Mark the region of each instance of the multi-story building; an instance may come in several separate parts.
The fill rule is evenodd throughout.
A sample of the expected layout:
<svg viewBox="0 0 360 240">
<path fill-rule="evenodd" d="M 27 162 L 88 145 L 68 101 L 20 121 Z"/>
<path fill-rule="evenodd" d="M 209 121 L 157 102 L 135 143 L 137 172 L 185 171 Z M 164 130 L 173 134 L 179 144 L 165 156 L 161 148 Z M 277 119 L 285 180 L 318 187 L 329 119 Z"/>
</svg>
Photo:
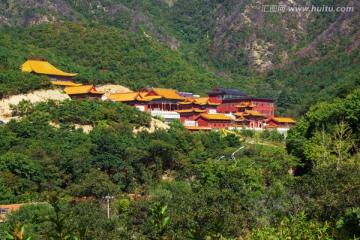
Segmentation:
<svg viewBox="0 0 360 240">
<path fill-rule="evenodd" d="M 218 103 L 217 112 L 221 114 L 221 113 L 226 114 L 232 114 L 238 112 L 238 106 L 248 104 L 252 105 L 252 109 L 257 111 L 261 114 L 263 114 L 269 117 L 274 117 L 274 99 L 268 98 L 253 97 L 248 94 L 250 93 L 245 93 L 240 91 L 236 89 L 226 88 L 217 88 L 212 91 L 207 93 L 211 102 Z"/>
<path fill-rule="evenodd" d="M 178 91 L 173 89 L 153 88 L 143 88 L 139 92 L 121 93 L 117 93 L 109 95 L 108 100 L 119 102 L 123 102 L 130 105 L 135 107 L 141 111 L 148 112 L 153 116 L 159 116 L 163 118 L 167 124 L 168 123 L 176 119 L 180 119 L 180 114 L 175 111 L 180 110 L 180 102 L 182 102 L 186 99 L 180 95 Z"/>
<path fill-rule="evenodd" d="M 236 89 L 222 88 L 217 88 L 213 91 L 208 93 L 209 97 L 193 97 L 184 97 L 177 91 L 172 89 L 152 88 L 143 88 L 138 92 L 111 94 L 108 98 L 108 100 L 126 103 L 139 109 L 139 110 L 148 112 L 153 116 L 162 116 L 167 123 L 172 121 L 178 119 L 191 131 L 195 131 L 200 130 L 204 131 L 213 128 L 220 129 L 236 127 L 238 128 L 243 127 L 251 129 L 260 130 L 264 129 L 269 125 L 269 129 L 279 127 L 289 127 L 295 124 L 290 124 L 285 125 L 279 123 L 274 120 L 274 99 L 253 97 Z M 296 121 L 290 120 L 294 123 Z"/>
<path fill-rule="evenodd" d="M 93 85 L 83 85 L 79 86 L 74 86 L 66 87 L 64 90 L 65 93 L 69 95 L 72 99 L 96 99 L 100 100 L 101 98 L 105 93 L 105 92 L 100 91 L 96 90 L 95 86 Z"/>
</svg>

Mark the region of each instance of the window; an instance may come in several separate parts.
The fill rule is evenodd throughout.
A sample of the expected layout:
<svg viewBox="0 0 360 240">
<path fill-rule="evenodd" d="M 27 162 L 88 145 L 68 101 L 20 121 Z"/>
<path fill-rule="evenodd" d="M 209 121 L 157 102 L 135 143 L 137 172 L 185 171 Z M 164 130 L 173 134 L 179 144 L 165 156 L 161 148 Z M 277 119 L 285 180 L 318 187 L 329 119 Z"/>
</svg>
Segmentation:
<svg viewBox="0 0 360 240">
<path fill-rule="evenodd" d="M 255 102 L 256 106 L 258 106 L 258 102 L 257 101 Z"/>
<path fill-rule="evenodd" d="M 220 100 L 222 99 L 222 96 L 221 95 L 217 95 L 217 99 Z"/>
<path fill-rule="evenodd" d="M 264 102 L 261 102 L 261 106 L 264 106 Z"/>
<path fill-rule="evenodd" d="M 262 114 L 264 114 L 264 110 L 262 110 Z"/>
<path fill-rule="evenodd" d="M 230 104 L 233 106 L 235 106 L 235 103 Z"/>
<path fill-rule="evenodd" d="M 222 105 L 225 107 L 227 107 L 227 104 Z"/>
</svg>

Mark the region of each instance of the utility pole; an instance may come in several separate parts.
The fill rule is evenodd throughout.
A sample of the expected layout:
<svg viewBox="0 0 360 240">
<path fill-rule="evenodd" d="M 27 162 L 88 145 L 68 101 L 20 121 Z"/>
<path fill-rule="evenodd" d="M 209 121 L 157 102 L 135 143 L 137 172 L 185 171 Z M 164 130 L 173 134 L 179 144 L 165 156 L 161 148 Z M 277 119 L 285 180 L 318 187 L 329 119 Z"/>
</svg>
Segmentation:
<svg viewBox="0 0 360 240">
<path fill-rule="evenodd" d="M 113 199 L 115 197 L 113 196 L 108 195 L 102 198 L 105 198 L 107 201 L 107 217 L 110 218 L 110 204 L 109 206 L 110 202 L 110 199 Z"/>
</svg>

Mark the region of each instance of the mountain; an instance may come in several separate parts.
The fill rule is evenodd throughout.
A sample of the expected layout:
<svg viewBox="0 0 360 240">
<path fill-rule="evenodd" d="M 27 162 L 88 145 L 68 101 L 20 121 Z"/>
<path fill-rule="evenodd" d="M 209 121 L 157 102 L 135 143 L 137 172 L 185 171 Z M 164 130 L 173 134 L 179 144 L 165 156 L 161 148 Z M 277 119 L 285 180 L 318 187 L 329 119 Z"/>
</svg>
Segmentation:
<svg viewBox="0 0 360 240">
<path fill-rule="evenodd" d="M 210 0 L 188 1 L 183 0 L 173 1 L 152 0 L 132 1 L 123 0 L 93 1 L 82 1 L 66 0 L 46 1 L 22 0 L 0 2 L 0 24 L 10 26 L 31 27 L 24 30 L 34 34 L 30 44 L 39 47 L 38 54 L 42 55 L 48 48 L 66 58 L 80 65 L 88 61 L 87 67 L 91 67 L 93 72 L 104 70 L 104 66 L 91 63 L 101 57 L 91 54 L 83 54 L 80 58 L 72 56 L 72 53 L 60 54 L 67 48 L 66 43 L 60 48 L 55 40 L 50 40 L 48 45 L 42 44 L 43 40 L 36 42 L 41 27 L 33 26 L 42 23 L 69 24 L 63 22 L 72 21 L 72 25 L 91 29 L 93 25 L 99 28 L 110 29 L 143 39 L 147 43 L 139 42 L 140 49 L 149 42 L 158 45 L 172 59 L 181 59 L 184 64 L 194 69 L 190 73 L 185 66 L 183 72 L 189 72 L 185 78 L 169 67 L 175 74 L 163 73 L 164 66 L 178 63 L 159 60 L 165 64 L 152 73 L 153 77 L 141 76 L 131 65 L 135 65 L 144 60 L 137 58 L 132 62 L 120 64 L 125 76 L 119 83 L 134 86 L 134 78 L 144 84 L 177 88 L 188 91 L 198 91 L 202 93 L 215 86 L 235 87 L 260 96 L 277 98 L 278 114 L 302 115 L 310 105 L 316 102 L 347 94 L 354 88 L 359 77 L 359 65 L 357 61 L 359 53 L 359 13 L 360 1 L 333 1 L 328 0 L 314 1 L 293 0 L 279 3 L 285 10 L 271 13 L 267 8 L 275 3 L 268 1 L 255 1 L 251 0 L 237 1 Z M 344 12 L 306 11 L 301 11 L 300 7 L 317 8 L 321 10 L 324 6 L 343 7 Z M 80 40 L 82 36 L 70 32 L 66 34 L 82 48 L 85 43 Z M 156 58 L 163 58 L 163 52 L 146 61 L 153 63 Z M 99 46 L 104 39 L 99 39 L 98 43 L 90 42 L 89 46 Z M 122 54 L 131 55 L 139 50 L 132 51 L 124 50 Z M 116 41 L 109 42 L 109 49 L 115 44 L 124 44 Z M 120 59 L 107 59 L 116 65 Z M 160 64 L 148 64 L 146 68 L 153 68 Z M 12 38 L 16 38 L 11 29 L 7 31 Z M 55 25 L 49 25 L 48 29 L 56 30 Z M 55 37 L 60 35 L 48 33 Z M 157 76 L 163 80 L 156 81 Z M 129 75 L 136 76 L 129 79 Z M 183 84 L 183 78 L 187 84 Z"/>
</svg>

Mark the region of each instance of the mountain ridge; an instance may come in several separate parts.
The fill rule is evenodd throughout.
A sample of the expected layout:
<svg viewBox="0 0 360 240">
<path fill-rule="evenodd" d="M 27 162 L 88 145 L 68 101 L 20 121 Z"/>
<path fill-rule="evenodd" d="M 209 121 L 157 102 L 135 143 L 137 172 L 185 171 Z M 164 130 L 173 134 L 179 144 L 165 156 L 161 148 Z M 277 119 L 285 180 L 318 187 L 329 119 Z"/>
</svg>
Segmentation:
<svg viewBox="0 0 360 240">
<path fill-rule="evenodd" d="M 0 25 L 21 26 L 33 25 L 33 29 L 40 29 L 34 25 L 40 23 L 63 24 L 67 25 L 66 21 L 72 21 L 79 26 L 86 24 L 89 29 L 103 25 L 110 26 L 130 33 L 134 37 L 145 38 L 171 48 L 173 52 L 169 56 L 180 55 L 183 61 L 208 75 L 209 79 L 204 81 L 202 77 L 188 75 L 185 79 L 191 79 L 184 89 L 197 91 L 205 87 L 210 88 L 217 86 L 240 88 L 255 94 L 278 99 L 279 114 L 298 116 L 304 113 L 311 104 L 341 95 L 343 90 L 349 92 L 352 84 L 356 87 L 359 68 L 357 63 L 358 47 L 360 43 L 359 15 L 360 1 L 307 1 L 299 0 L 279 2 L 284 6 L 354 6 L 354 12 L 266 12 L 263 7 L 274 3 L 270 1 L 221 1 L 200 0 L 195 2 L 179 1 L 145 0 L 137 2 L 119 0 L 107 1 L 73 1 L 69 0 L 43 1 L 23 0 L 19 1 L 0 2 Z M 153 74 L 165 80 L 158 81 L 153 77 L 148 80 L 141 73 L 137 79 L 145 85 L 150 84 L 156 86 L 179 88 L 184 77 L 176 73 L 164 75 L 162 70 L 155 70 Z M 135 68 L 127 67 L 130 75 L 124 75 L 124 79 L 137 74 Z M 82 53 L 82 59 L 91 62 L 92 54 Z M 120 83 L 134 88 L 133 83 L 128 79 Z M 100 78 L 96 72 L 104 70 L 96 67 L 91 72 Z M 65 50 L 72 44 L 62 43 Z M 49 49 L 59 48 L 55 46 L 42 46 Z M 75 41 L 82 36 L 71 35 Z M 64 56 L 76 58 L 67 52 Z M 134 54 L 128 51 L 122 54 Z M 115 58 L 112 64 L 118 64 Z M 38 33 L 31 33 L 35 38 Z M 142 58 L 134 60 L 139 63 Z M 38 44 L 35 40 L 30 44 Z M 163 69 L 168 63 L 164 62 Z"/>
</svg>

